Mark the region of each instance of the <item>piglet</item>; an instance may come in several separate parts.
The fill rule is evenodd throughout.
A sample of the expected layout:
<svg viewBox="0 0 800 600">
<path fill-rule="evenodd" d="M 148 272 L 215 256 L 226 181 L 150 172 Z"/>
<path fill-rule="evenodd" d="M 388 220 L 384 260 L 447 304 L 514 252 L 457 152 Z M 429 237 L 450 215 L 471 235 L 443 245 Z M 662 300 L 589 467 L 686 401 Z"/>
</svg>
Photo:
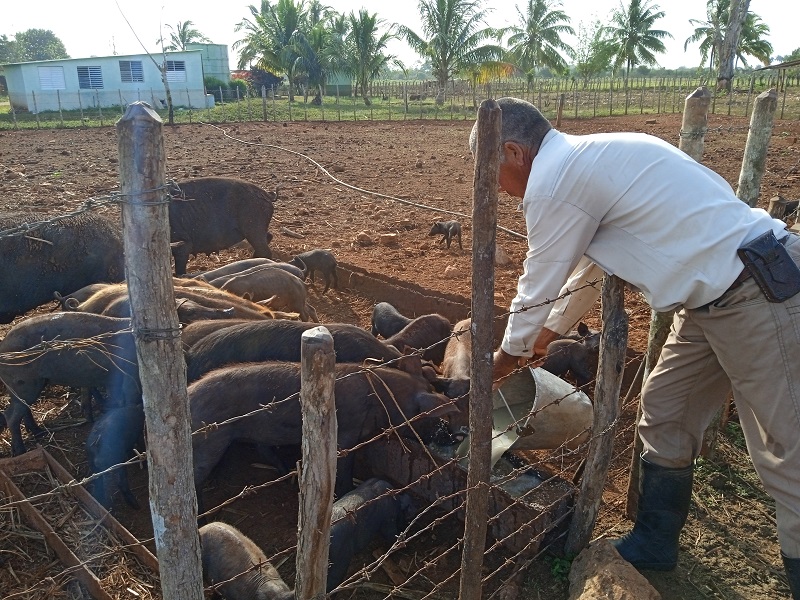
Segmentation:
<svg viewBox="0 0 800 600">
<path fill-rule="evenodd" d="M 434 223 L 428 235 L 433 236 L 439 234 L 443 236 L 439 241 L 439 243 L 446 242 L 446 247 L 449 248 L 454 237 L 458 239 L 459 248 L 463 250 L 461 235 L 461 226 L 459 222 L 454 220 L 449 221 L 442 221 Z"/>
<path fill-rule="evenodd" d="M 227 600 L 289 600 L 294 598 L 294 591 L 289 588 L 273 565 L 267 561 L 266 555 L 253 541 L 236 528 L 223 522 L 212 522 L 199 529 L 202 558 L 203 578 L 206 585 L 220 584 L 217 590 Z"/>
<path fill-rule="evenodd" d="M 90 474 L 99 473 L 111 467 L 125 462 L 132 456 L 134 447 L 142 439 L 145 417 L 142 404 L 132 404 L 107 409 L 94 424 L 87 438 L 86 449 Z M 105 508 L 110 509 L 112 505 L 111 497 L 113 492 L 109 483 L 113 481 L 130 507 L 137 509 L 141 507 L 129 487 L 126 467 L 118 467 L 112 472 L 91 481 L 88 487 L 90 492 Z"/>
<path fill-rule="evenodd" d="M 563 376 L 570 372 L 574 377 L 577 387 L 581 388 L 595 379 L 597 373 L 599 354 L 600 333 L 589 329 L 584 323 L 580 323 L 577 332 L 569 334 L 562 339 L 551 342 L 548 346 L 546 355 L 541 365 L 542 368 L 558 376 Z"/>
<path fill-rule="evenodd" d="M 416 514 L 411 500 L 407 494 L 393 494 L 392 485 L 375 477 L 364 482 L 356 488 L 343 496 L 333 504 L 327 592 L 330 592 L 341 584 L 346 575 L 353 556 L 365 550 L 377 535 L 392 543 Z"/>
<path fill-rule="evenodd" d="M 394 306 L 387 302 L 379 302 L 374 306 L 371 319 L 371 332 L 376 337 L 381 336 L 385 339 L 397 333 L 410 323 L 412 319 L 401 314 Z"/>
<path fill-rule="evenodd" d="M 336 258 L 329 250 L 319 249 L 314 249 L 295 256 L 288 263 L 299 267 L 304 270 L 305 274 L 313 284 L 315 271 L 320 271 L 324 277 L 325 285 L 322 293 L 324 294 L 329 288 L 332 281 L 333 283 L 333 288 L 338 290 L 337 263 Z"/>
</svg>

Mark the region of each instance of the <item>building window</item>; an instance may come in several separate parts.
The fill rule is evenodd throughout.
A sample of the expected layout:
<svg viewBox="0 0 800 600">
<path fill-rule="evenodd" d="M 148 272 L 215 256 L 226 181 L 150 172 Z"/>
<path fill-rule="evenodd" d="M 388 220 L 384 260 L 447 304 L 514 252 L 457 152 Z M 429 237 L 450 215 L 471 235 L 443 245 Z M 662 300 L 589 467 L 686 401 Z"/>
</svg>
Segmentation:
<svg viewBox="0 0 800 600">
<path fill-rule="evenodd" d="M 144 82 L 142 61 L 133 61 L 121 60 L 119 62 L 121 81 L 126 83 L 135 82 Z"/>
<path fill-rule="evenodd" d="M 167 82 L 176 83 L 186 82 L 186 68 L 185 61 L 178 61 L 166 60 L 166 72 Z"/>
<path fill-rule="evenodd" d="M 41 90 L 61 90 L 66 89 L 65 79 L 63 67 L 59 66 L 39 66 L 38 71 L 39 82 Z"/>
<path fill-rule="evenodd" d="M 104 89 L 103 80 L 100 66 L 79 66 L 77 69 L 80 89 Z"/>
</svg>

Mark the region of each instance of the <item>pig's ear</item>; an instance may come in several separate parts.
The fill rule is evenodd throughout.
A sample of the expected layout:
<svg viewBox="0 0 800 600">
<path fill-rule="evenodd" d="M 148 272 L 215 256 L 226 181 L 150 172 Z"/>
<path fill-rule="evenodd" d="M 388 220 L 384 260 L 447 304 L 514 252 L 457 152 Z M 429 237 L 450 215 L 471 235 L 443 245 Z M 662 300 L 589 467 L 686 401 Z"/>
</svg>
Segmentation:
<svg viewBox="0 0 800 600">
<path fill-rule="evenodd" d="M 589 335 L 590 331 L 588 327 L 584 322 L 580 322 L 577 329 L 579 335 L 584 337 L 588 335 Z"/>
<path fill-rule="evenodd" d="M 455 414 L 460 412 L 453 402 L 449 402 L 443 403 L 447 398 L 443 396 L 429 393 L 422 392 L 417 395 L 417 402 L 421 413 L 424 412 L 430 417 L 443 417 L 449 414 Z"/>
<path fill-rule="evenodd" d="M 405 355 L 399 358 L 397 362 L 397 368 L 400 370 L 416 376 L 423 376 L 422 363 L 421 359 L 418 355 L 410 354 L 409 355 Z"/>
</svg>

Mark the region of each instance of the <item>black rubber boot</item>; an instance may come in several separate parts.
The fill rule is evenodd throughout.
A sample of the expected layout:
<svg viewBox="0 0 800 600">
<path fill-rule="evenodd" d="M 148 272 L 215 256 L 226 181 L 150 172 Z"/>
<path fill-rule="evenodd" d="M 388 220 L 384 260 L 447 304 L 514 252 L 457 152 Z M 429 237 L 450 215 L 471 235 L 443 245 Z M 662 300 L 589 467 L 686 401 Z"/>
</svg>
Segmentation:
<svg viewBox="0 0 800 600">
<path fill-rule="evenodd" d="M 793 600 L 800 600 L 800 558 L 789 558 L 781 552 L 781 555 L 787 576 L 789 585 Z"/>
<path fill-rule="evenodd" d="M 679 534 L 687 518 L 691 496 L 693 473 L 693 464 L 683 468 L 669 468 L 656 465 L 640 458 L 640 472 L 639 499 L 636 521 L 632 530 L 624 536 L 611 542 L 623 558 L 637 568 L 664 571 L 672 570 L 677 566 Z"/>
</svg>

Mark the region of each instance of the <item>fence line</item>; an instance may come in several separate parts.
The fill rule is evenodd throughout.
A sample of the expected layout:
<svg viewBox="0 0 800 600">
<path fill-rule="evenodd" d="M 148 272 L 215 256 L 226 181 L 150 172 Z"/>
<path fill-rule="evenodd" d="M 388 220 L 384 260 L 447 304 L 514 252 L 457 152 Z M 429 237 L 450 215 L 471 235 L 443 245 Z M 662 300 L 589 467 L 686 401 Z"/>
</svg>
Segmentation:
<svg viewBox="0 0 800 600">
<path fill-rule="evenodd" d="M 434 81 L 372 81 L 368 105 L 348 87 L 344 92 L 337 87 L 324 96 L 321 104 L 314 104 L 310 93 L 296 92 L 294 102 L 289 101 L 288 86 L 253 89 L 174 89 L 172 95 L 176 123 L 192 123 L 200 119 L 218 123 L 237 122 L 346 121 L 379 120 L 414 119 L 445 121 L 474 119 L 479 103 L 490 97 L 515 96 L 536 104 L 548 118 L 555 119 L 559 97 L 564 94 L 564 118 L 670 114 L 682 111 L 682 99 L 695 88 L 707 82 L 703 77 L 661 77 L 657 78 L 630 78 L 627 85 L 620 78 L 600 78 L 586 81 L 536 78 L 529 82 L 519 79 L 501 79 L 485 84 L 474 85 L 467 80 L 452 81 L 445 87 L 441 104 L 436 103 L 437 85 Z M 149 88 L 135 92 L 115 90 L 90 90 L 71 92 L 61 90 L 32 92 L 24 98 L 12 97 L 9 112 L 0 115 L 0 129 L 39 128 L 64 128 L 112 124 L 107 112 L 124 112 L 125 106 L 144 97 L 163 118 L 167 115 L 166 102 L 156 89 Z M 766 89 L 775 88 L 781 96 L 776 118 L 800 118 L 800 77 L 757 76 L 735 78 L 731 93 L 713 93 L 710 114 L 749 117 L 753 97 Z M 261 111 L 253 110 L 253 105 L 261 99 Z"/>
</svg>

